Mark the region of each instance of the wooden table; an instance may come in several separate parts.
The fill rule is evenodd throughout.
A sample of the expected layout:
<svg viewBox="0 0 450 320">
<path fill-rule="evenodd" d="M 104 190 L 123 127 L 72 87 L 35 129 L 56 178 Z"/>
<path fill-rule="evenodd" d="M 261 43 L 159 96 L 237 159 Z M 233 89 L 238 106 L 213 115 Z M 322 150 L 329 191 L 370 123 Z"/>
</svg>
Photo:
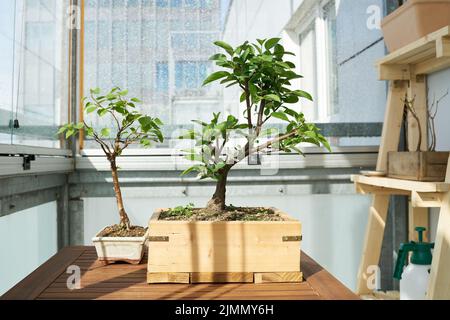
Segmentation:
<svg viewBox="0 0 450 320">
<path fill-rule="evenodd" d="M 332 299 L 347 300 L 359 299 L 356 295 L 308 256 L 302 252 L 301 261 L 301 268 L 305 279 L 303 283 L 275 284 L 152 284 L 146 284 L 146 257 L 140 265 L 118 264 L 103 266 L 97 261 L 94 247 L 82 246 L 64 248 L 2 296 L 0 299 L 141 299 L 154 300 L 158 299 L 221 300 L 309 300 Z M 67 288 L 67 280 L 70 275 L 66 273 L 67 268 L 72 265 L 79 266 L 81 271 L 81 288 L 73 290 Z"/>
</svg>

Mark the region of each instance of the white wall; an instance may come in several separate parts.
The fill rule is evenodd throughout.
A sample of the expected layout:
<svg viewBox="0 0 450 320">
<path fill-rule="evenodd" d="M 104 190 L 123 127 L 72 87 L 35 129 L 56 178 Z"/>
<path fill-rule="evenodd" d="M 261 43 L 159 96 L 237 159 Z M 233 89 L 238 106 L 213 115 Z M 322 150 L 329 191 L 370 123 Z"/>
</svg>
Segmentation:
<svg viewBox="0 0 450 320">
<path fill-rule="evenodd" d="M 334 195 L 299 195 L 244 197 L 231 194 L 227 202 L 238 206 L 274 206 L 279 208 L 299 219 L 303 225 L 303 236 L 302 249 L 352 290 L 356 288 L 356 276 L 362 249 L 362 245 L 367 218 L 367 209 L 370 203 L 370 197 L 354 195 Z M 207 197 L 171 197 L 163 198 L 150 196 L 146 198 L 125 197 L 125 206 L 132 223 L 146 226 L 154 209 L 172 207 L 186 204 L 190 201 L 199 206 L 203 206 L 207 202 Z M 85 218 L 85 245 L 91 245 L 91 239 L 103 226 L 118 223 L 118 215 L 114 198 L 84 198 Z M 232 186 L 229 191 L 233 193 Z"/>
<path fill-rule="evenodd" d="M 274 37 L 279 36 L 294 12 L 303 0 L 234 0 L 230 9 L 228 19 L 225 28 L 223 37 L 224 41 L 228 42 L 233 45 L 237 45 L 247 40 L 253 42 L 257 39 Z"/>
<path fill-rule="evenodd" d="M 437 151 L 450 151 L 450 128 L 449 124 L 450 120 L 450 94 L 447 98 L 443 99 L 439 106 L 438 114 L 436 118 Z M 444 70 L 428 76 L 428 100 L 430 105 L 435 97 L 438 99 L 444 95 L 449 90 L 450 92 L 450 70 Z M 430 222 L 431 241 L 434 241 L 436 232 L 439 215 L 439 209 L 431 209 Z"/>
<path fill-rule="evenodd" d="M 0 296 L 57 252 L 57 232 L 56 209 L 56 202 L 52 202 L 5 216 L 0 218 Z"/>
</svg>

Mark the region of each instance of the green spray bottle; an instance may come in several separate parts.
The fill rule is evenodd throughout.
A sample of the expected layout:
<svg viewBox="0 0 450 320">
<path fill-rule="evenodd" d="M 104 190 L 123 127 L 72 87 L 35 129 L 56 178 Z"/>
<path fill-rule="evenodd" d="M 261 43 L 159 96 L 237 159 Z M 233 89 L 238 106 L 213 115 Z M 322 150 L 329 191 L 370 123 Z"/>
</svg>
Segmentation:
<svg viewBox="0 0 450 320">
<path fill-rule="evenodd" d="M 418 242 L 414 242 L 414 241 L 400 245 L 397 261 L 393 277 L 400 280 L 400 300 L 424 300 L 426 297 L 430 273 L 432 258 L 432 250 L 434 247 L 434 243 L 429 243 L 423 242 L 423 232 L 427 229 L 423 227 L 417 227 L 415 229 L 418 233 Z M 405 263 L 409 255 L 409 252 L 412 252 L 410 262 L 406 268 L 404 268 Z"/>
</svg>

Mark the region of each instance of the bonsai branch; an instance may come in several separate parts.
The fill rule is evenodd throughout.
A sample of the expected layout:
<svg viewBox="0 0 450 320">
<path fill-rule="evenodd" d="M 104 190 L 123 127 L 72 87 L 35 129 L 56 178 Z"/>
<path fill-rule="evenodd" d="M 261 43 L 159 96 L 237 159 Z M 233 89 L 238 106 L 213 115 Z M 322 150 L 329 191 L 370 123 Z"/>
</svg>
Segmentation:
<svg viewBox="0 0 450 320">
<path fill-rule="evenodd" d="M 421 146 L 422 142 L 422 129 L 419 117 L 418 116 L 414 106 L 415 100 L 415 96 L 413 99 L 409 100 L 407 94 L 405 95 L 404 104 L 405 108 L 413 118 L 417 124 L 418 132 L 418 138 L 417 145 L 414 151 L 420 151 Z"/>
<path fill-rule="evenodd" d="M 433 97 L 433 101 L 429 108 L 427 108 L 428 120 L 429 125 L 430 143 L 428 147 L 429 152 L 430 151 L 434 151 L 436 150 L 437 140 L 435 121 L 439 108 L 439 106 L 443 99 L 447 97 L 449 95 L 449 91 L 448 88 L 445 94 L 443 94 L 437 101 L 435 94 Z"/>
</svg>

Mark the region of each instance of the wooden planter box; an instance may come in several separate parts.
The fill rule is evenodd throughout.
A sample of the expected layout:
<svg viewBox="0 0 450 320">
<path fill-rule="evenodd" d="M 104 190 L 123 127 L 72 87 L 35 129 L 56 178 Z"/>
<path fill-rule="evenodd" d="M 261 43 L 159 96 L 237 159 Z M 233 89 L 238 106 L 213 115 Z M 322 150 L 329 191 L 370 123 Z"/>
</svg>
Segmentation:
<svg viewBox="0 0 450 320">
<path fill-rule="evenodd" d="M 382 24 L 382 28 L 386 45 L 389 51 L 392 52 L 405 46 L 425 36 L 430 33 L 449 25 L 450 25 L 450 0 L 408 0 L 406 3 L 383 19 Z"/>
<path fill-rule="evenodd" d="M 445 180 L 447 164 L 449 157 L 449 152 L 388 152 L 388 177 L 419 181 L 424 181 L 441 182 Z"/>
<path fill-rule="evenodd" d="M 149 245 L 147 283 L 209 283 L 232 282 L 301 282 L 300 261 L 301 226 L 300 222 L 277 210 L 279 214 L 285 217 L 286 221 L 255 222 L 251 221 L 210 222 L 206 221 L 162 221 L 158 220 L 161 209 L 153 214 L 149 222 Z"/>
</svg>

